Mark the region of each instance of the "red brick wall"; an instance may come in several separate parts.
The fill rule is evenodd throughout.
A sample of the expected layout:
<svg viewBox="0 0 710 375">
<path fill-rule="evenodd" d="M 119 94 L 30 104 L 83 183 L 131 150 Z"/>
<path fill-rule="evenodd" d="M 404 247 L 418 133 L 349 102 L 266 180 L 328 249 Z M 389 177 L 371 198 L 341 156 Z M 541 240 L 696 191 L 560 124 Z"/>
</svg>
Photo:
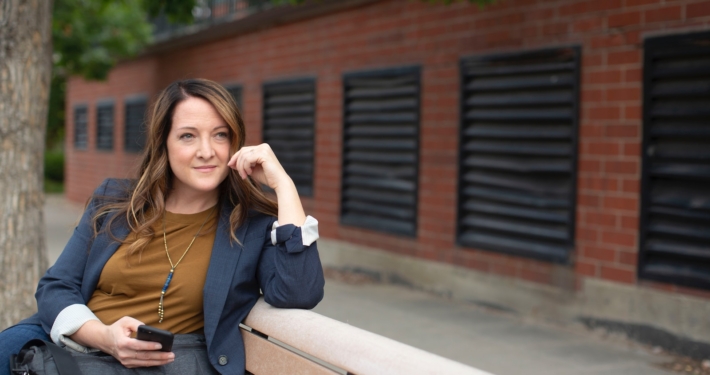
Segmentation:
<svg viewBox="0 0 710 375">
<path fill-rule="evenodd" d="M 65 148 L 66 152 L 65 181 L 65 189 L 67 198 L 73 201 L 84 202 L 106 177 L 134 177 L 141 154 L 124 151 L 124 120 L 125 114 L 124 99 L 134 95 L 144 95 L 151 97 L 159 91 L 155 82 L 156 71 L 159 67 L 154 59 L 142 59 L 122 64 L 115 68 L 106 82 L 87 82 L 75 76 L 68 80 L 66 98 L 66 131 Z M 114 99 L 114 145 L 112 151 L 96 150 L 96 103 L 103 99 Z M 88 147 L 84 150 L 74 150 L 74 106 L 82 104 L 88 105 Z"/>
<path fill-rule="evenodd" d="M 225 83 L 242 84 L 248 144 L 258 143 L 261 138 L 261 86 L 264 81 L 303 76 L 317 77 L 317 123 L 314 198 L 304 198 L 307 211 L 319 219 L 322 236 L 372 246 L 394 252 L 548 284 L 570 284 L 574 278 L 563 276 L 570 273 L 628 283 L 636 283 L 640 178 L 642 49 L 643 37 L 710 29 L 710 1 L 684 0 L 502 0 L 484 10 L 462 2 L 447 6 L 407 0 L 392 0 L 266 29 L 120 65 L 111 74 L 108 83 L 88 83 L 76 78 L 69 82 L 68 140 L 72 134 L 71 107 L 81 101 L 89 104 L 89 151 L 74 151 L 68 141 L 67 194 L 71 200 L 83 200 L 104 176 L 126 176 L 136 158 L 122 152 L 122 96 L 137 93 L 153 94 L 175 79 L 200 76 Z M 459 58 L 470 55 L 517 51 L 567 45 L 582 45 L 582 68 L 575 265 L 571 268 L 502 254 L 459 247 L 455 244 L 460 81 Z M 415 64 L 422 67 L 421 137 L 417 239 L 413 239 L 339 225 L 342 127 L 342 73 Z M 116 99 L 116 151 L 110 155 L 95 151 L 95 98 L 112 97 Z M 664 284 L 646 283 L 654 287 L 684 292 L 689 291 Z"/>
</svg>

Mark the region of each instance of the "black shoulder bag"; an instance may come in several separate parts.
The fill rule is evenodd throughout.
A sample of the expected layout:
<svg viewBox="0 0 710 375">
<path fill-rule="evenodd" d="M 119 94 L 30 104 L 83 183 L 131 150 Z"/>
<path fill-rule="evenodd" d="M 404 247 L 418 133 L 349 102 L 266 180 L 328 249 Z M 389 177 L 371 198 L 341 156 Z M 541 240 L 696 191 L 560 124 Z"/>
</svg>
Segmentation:
<svg viewBox="0 0 710 375">
<path fill-rule="evenodd" d="M 76 361 L 68 351 L 58 346 L 53 343 L 38 339 L 28 341 L 17 355 L 12 355 L 10 359 L 10 372 L 14 375 L 80 375 L 81 372 Z"/>
</svg>

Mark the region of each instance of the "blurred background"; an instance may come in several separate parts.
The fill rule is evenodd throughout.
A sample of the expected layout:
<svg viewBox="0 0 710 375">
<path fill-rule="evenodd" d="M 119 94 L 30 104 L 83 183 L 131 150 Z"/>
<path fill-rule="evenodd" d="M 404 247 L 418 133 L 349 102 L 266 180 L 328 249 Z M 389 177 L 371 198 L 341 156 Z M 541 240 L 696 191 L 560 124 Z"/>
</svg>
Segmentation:
<svg viewBox="0 0 710 375">
<path fill-rule="evenodd" d="M 224 84 L 236 99 L 247 127 L 247 144 L 269 143 L 296 184 L 306 211 L 320 221 L 319 249 L 329 280 L 325 301 L 315 311 L 493 373 L 600 374 L 710 373 L 710 314 L 710 2 L 698 0 L 508 0 L 486 1 L 342 0 L 293 2 L 241 0 L 186 1 L 187 15 L 149 14 L 136 0 L 92 7 L 74 0 L 62 0 L 55 3 L 54 62 L 45 158 L 48 238 L 51 263 L 69 237 L 68 216 L 76 217 L 94 188 L 106 177 L 133 177 L 144 146 L 145 117 L 154 95 L 174 80 L 201 76 Z M 88 6 L 82 18 L 69 11 Z"/>
</svg>

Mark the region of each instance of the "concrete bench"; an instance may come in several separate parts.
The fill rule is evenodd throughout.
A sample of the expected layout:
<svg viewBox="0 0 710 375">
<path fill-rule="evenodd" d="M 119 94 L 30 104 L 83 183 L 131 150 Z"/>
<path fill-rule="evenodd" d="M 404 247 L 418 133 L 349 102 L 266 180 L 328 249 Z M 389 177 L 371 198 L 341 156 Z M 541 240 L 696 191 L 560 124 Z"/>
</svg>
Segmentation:
<svg viewBox="0 0 710 375">
<path fill-rule="evenodd" d="M 272 307 L 260 299 L 250 313 L 241 328 L 245 346 L 247 371 L 255 375 L 292 375 L 303 374 L 314 375 L 353 374 L 357 375 L 394 374 L 443 374 L 486 375 L 490 374 L 459 363 L 317 314 L 311 311 L 294 309 L 280 309 Z"/>
</svg>

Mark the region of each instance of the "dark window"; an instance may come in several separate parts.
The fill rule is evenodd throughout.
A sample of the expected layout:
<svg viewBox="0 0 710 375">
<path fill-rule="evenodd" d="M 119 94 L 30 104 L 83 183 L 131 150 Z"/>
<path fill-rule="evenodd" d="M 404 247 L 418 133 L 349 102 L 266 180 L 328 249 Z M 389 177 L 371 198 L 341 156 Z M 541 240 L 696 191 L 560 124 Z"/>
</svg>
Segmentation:
<svg viewBox="0 0 710 375">
<path fill-rule="evenodd" d="M 341 221 L 344 224 L 415 237 L 417 222 L 418 167 L 420 90 L 420 71 L 418 67 L 346 74 L 344 78 L 344 122 Z"/>
<path fill-rule="evenodd" d="M 265 84 L 263 88 L 264 97 L 263 122 L 263 140 L 270 145 L 285 170 L 293 180 L 300 195 L 312 196 L 313 184 L 314 152 L 315 102 L 315 79 L 304 79 L 302 80 L 278 82 Z"/>
<path fill-rule="evenodd" d="M 145 143 L 145 137 L 146 133 L 145 124 L 145 114 L 147 106 L 147 100 L 144 98 L 137 98 L 133 99 L 125 100 L 125 142 L 124 147 L 126 151 L 133 152 L 139 152 L 143 150 Z"/>
<path fill-rule="evenodd" d="M 458 243 L 465 246 L 531 257 L 561 263 L 567 262 L 574 245 L 579 76 L 580 56 L 578 47 L 512 54 L 467 58 L 462 60 L 461 71 L 462 78 L 458 216 Z"/>
<path fill-rule="evenodd" d="M 666 37 L 650 38 L 645 41 L 644 79 L 642 200 L 641 213 L 639 264 L 639 277 L 654 280 L 710 289 L 710 33 L 701 33 Z"/>
<path fill-rule="evenodd" d="M 100 150 L 112 150 L 113 148 L 114 111 L 114 105 L 112 101 L 111 102 L 97 103 L 97 141 L 96 148 Z"/>
<path fill-rule="evenodd" d="M 243 106 L 242 91 L 242 87 L 237 85 L 229 85 L 231 86 L 226 86 L 227 91 L 231 94 L 235 101 L 243 117 Z"/>
<path fill-rule="evenodd" d="M 88 128 L 87 124 L 88 122 L 87 107 L 83 105 L 74 107 L 74 145 L 75 149 L 79 150 L 83 150 L 87 149 L 88 143 Z"/>
</svg>

